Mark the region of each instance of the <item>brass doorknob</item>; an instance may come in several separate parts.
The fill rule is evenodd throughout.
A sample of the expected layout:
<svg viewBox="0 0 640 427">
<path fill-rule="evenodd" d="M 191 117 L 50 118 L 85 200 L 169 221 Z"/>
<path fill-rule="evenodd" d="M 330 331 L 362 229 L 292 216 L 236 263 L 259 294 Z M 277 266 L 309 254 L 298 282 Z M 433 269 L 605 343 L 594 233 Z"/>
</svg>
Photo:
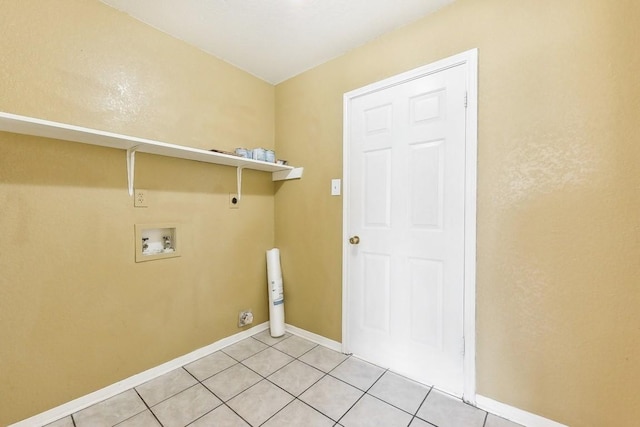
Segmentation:
<svg viewBox="0 0 640 427">
<path fill-rule="evenodd" d="M 349 238 L 349 243 L 355 245 L 359 244 L 360 240 L 359 236 L 353 236 Z"/>
</svg>

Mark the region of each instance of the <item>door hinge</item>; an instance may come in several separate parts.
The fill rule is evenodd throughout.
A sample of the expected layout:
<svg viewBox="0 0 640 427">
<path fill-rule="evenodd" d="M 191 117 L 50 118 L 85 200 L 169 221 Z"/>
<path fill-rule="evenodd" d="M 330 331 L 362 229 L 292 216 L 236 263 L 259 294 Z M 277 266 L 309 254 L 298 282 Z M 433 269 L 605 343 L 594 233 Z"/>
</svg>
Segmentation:
<svg viewBox="0 0 640 427">
<path fill-rule="evenodd" d="M 464 103 L 464 107 L 467 108 L 468 106 L 468 93 L 465 92 Z"/>
</svg>

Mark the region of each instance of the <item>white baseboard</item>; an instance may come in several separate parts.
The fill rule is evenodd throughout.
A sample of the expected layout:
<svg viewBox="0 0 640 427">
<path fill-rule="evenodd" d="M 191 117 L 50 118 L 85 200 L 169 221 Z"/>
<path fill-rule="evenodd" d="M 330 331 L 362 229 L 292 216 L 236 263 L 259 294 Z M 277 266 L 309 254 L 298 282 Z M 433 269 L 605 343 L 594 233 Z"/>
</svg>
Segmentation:
<svg viewBox="0 0 640 427">
<path fill-rule="evenodd" d="M 285 323 L 285 330 L 295 335 L 299 336 L 308 340 L 324 346 L 335 351 L 342 352 L 342 344 L 338 342 L 324 337 L 297 327 Z"/>
<path fill-rule="evenodd" d="M 199 359 L 269 328 L 270 323 L 266 322 L 218 341 L 187 354 L 106 387 L 44 412 L 14 424 L 8 427 L 25 427 L 42 426 L 60 419 L 135 387 L 180 367 Z"/>
<path fill-rule="evenodd" d="M 151 380 L 180 367 L 213 353 L 262 331 L 269 329 L 269 322 L 265 322 L 252 328 L 223 339 L 138 374 L 39 414 L 14 424 L 8 427 L 23 427 L 42 426 L 65 417 Z M 478 395 L 477 400 L 478 407 L 529 427 L 567 427 L 554 422 Z M 342 343 L 285 323 L 285 331 L 342 353 Z"/>
<path fill-rule="evenodd" d="M 559 423 L 520 409 L 511 406 L 491 399 L 480 395 L 476 395 L 476 403 L 477 407 L 486 411 L 527 427 L 569 427 Z"/>
</svg>

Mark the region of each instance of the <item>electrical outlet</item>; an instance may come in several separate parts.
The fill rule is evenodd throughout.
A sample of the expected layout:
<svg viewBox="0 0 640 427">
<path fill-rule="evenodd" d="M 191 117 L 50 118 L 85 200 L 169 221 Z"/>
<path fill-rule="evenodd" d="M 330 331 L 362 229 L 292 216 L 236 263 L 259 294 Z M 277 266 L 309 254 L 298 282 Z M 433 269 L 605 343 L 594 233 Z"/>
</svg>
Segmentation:
<svg viewBox="0 0 640 427">
<path fill-rule="evenodd" d="M 134 194 L 134 207 L 148 207 L 148 194 L 147 190 L 141 189 L 135 189 Z"/>
<path fill-rule="evenodd" d="M 253 310 L 250 309 L 239 312 L 238 321 L 238 327 L 243 327 L 248 325 L 252 323 L 253 321 L 253 316 L 252 311 Z"/>
<path fill-rule="evenodd" d="M 232 209 L 238 209 L 239 207 L 240 200 L 238 198 L 237 194 L 230 193 L 229 196 L 229 208 Z"/>
</svg>

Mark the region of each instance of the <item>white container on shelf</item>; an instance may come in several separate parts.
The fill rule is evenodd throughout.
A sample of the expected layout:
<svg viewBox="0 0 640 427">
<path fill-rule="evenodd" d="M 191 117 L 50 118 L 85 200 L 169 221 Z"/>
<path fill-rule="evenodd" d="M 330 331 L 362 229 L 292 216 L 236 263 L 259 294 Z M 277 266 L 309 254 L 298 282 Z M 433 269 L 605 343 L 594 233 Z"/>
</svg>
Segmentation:
<svg viewBox="0 0 640 427">
<path fill-rule="evenodd" d="M 265 161 L 272 163 L 275 163 L 276 161 L 275 155 L 275 151 L 273 150 L 266 150 L 265 155 Z"/>
<path fill-rule="evenodd" d="M 254 148 L 252 151 L 252 156 L 253 160 L 264 161 L 266 160 L 266 150 L 263 148 Z"/>
<path fill-rule="evenodd" d="M 241 147 L 235 149 L 235 154 L 243 158 L 252 158 L 251 152 L 245 148 L 241 148 Z"/>
</svg>

